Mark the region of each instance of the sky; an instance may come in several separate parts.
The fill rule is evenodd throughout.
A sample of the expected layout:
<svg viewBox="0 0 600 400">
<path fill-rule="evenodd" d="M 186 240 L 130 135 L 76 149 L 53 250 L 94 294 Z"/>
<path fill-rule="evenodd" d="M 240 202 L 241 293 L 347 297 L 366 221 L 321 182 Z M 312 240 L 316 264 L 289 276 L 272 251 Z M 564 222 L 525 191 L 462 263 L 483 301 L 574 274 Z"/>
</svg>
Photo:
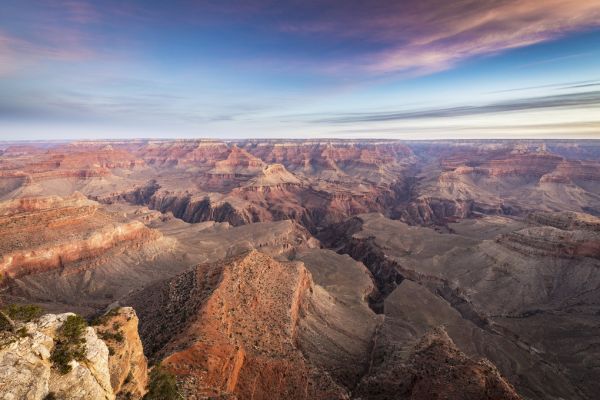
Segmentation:
<svg viewBox="0 0 600 400">
<path fill-rule="evenodd" d="M 319 0 L 187 0 L 153 1 L 0 0 L 0 140 L 155 138 L 373 138 L 400 139 L 495 138 L 600 138 L 600 0 Z"/>
</svg>

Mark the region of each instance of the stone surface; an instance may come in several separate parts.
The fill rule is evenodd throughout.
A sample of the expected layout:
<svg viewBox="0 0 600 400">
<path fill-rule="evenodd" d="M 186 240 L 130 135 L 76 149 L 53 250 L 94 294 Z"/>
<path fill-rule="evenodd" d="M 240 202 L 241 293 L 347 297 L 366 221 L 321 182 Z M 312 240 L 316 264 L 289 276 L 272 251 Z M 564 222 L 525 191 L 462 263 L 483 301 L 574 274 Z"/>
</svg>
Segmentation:
<svg viewBox="0 0 600 400">
<path fill-rule="evenodd" d="M 13 342 L 0 349 L 0 392 L 4 399 L 10 400 L 15 399 L 41 400 L 50 392 L 56 394 L 59 398 L 109 400 L 115 398 L 110 382 L 110 378 L 108 358 L 108 349 L 104 342 L 99 339 L 91 326 L 86 328 L 84 336 L 86 349 L 84 361 L 71 361 L 72 370 L 65 375 L 61 375 L 52 365 L 50 357 L 55 341 L 57 331 L 68 316 L 74 314 L 48 314 L 43 316 L 37 321 L 26 324 L 27 333 L 25 337 L 19 337 Z"/>
<path fill-rule="evenodd" d="M 145 394 L 148 381 L 148 366 L 144 351 L 138 332 L 138 318 L 132 307 L 121 307 L 113 310 L 105 317 L 101 318 L 101 323 L 95 329 L 99 337 L 101 337 L 110 349 L 108 362 L 109 364 L 110 380 L 113 391 L 118 399 L 139 399 Z"/>
</svg>

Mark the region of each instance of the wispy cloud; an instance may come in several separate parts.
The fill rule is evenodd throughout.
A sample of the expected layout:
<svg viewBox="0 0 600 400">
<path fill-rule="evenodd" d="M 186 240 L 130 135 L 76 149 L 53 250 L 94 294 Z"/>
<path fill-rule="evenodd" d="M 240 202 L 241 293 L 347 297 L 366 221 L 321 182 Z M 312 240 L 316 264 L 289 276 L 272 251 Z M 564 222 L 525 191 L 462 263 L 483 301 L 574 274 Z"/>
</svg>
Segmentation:
<svg viewBox="0 0 600 400">
<path fill-rule="evenodd" d="M 486 105 L 466 106 L 406 111 L 371 113 L 356 113 L 342 114 L 321 118 L 313 118 L 311 122 L 316 123 L 342 124 L 351 123 L 392 121 L 443 118 L 487 114 L 555 108 L 578 107 L 600 107 L 600 90 L 587 92 L 529 98 L 498 102 Z"/>
<path fill-rule="evenodd" d="M 447 69 L 468 58 L 492 54 L 557 38 L 567 33 L 600 26 L 600 2 L 596 0 L 494 0 L 490 1 L 472 0 L 425 0 L 402 2 L 396 1 L 346 2 L 344 7 L 323 7 L 322 16 L 298 21 L 286 21 L 281 23 L 281 30 L 295 34 L 327 35 L 376 43 L 380 49 L 372 52 L 368 58 L 362 57 L 337 62 L 337 68 L 358 68 L 375 74 L 392 73 L 407 73 L 418 75 Z"/>
<path fill-rule="evenodd" d="M 50 61 L 73 62 L 89 60 L 100 55 L 105 55 L 101 45 L 104 40 L 102 33 L 94 32 L 94 26 L 105 21 L 103 11 L 91 2 L 84 0 L 62 0 L 58 1 L 40 0 L 31 5 L 25 3 L 21 6 L 27 9 L 27 14 L 12 10 L 12 17 L 8 16 L 0 17 L 1 26 L 0 31 L 0 76 L 11 74 L 31 66 L 38 66 Z"/>
<path fill-rule="evenodd" d="M 540 85 L 521 87 L 499 90 L 487 92 L 491 94 L 496 93 L 503 93 L 525 91 L 541 89 L 554 89 L 561 90 L 565 89 L 584 88 L 589 87 L 600 86 L 600 80 L 587 80 L 583 81 L 576 81 L 563 83 L 559 83 Z"/>
<path fill-rule="evenodd" d="M 64 0 L 60 1 L 46 1 L 46 3 L 49 7 L 53 7 L 57 11 L 62 12 L 65 18 L 70 21 L 82 24 L 101 21 L 102 17 L 102 14 L 98 8 L 91 2 L 84 0 Z"/>
<path fill-rule="evenodd" d="M 193 26 L 205 24 L 224 26 L 234 24 L 268 35 L 269 39 L 282 36 L 315 39 L 309 46 L 295 48 L 291 45 L 284 63 L 298 70 L 311 69 L 325 74 L 376 76 L 389 74 L 422 75 L 451 68 L 469 58 L 492 54 L 557 38 L 569 33 L 600 26 L 600 0 L 411 0 L 407 1 L 387 0 L 350 0 L 292 1 L 255 0 L 222 2 L 209 0 L 174 0 L 170 7 L 159 3 L 106 1 L 102 4 L 88 0 L 38 0 L 39 7 L 28 6 L 37 17 L 26 36 L 5 30 L 5 34 L 22 41 L 12 43 L 11 52 L 1 50 L 0 57 L 14 63 L 15 58 L 32 59 L 35 52 L 40 60 L 61 53 L 74 55 L 98 51 L 93 24 L 100 24 L 102 34 L 110 36 L 112 19 L 123 18 L 120 26 L 125 28 L 139 21 L 142 14 L 151 28 L 160 29 L 162 24 Z M 281 66 L 281 52 L 270 54 L 267 48 L 263 58 L 271 57 Z M 327 42 L 319 55 L 302 53 L 308 47 L 314 49 Z"/>
<path fill-rule="evenodd" d="M 73 30 L 51 26 L 47 26 L 42 29 L 46 34 L 43 40 L 31 40 L 10 35 L 4 32 L 0 31 L 0 77 L 17 72 L 27 67 L 49 61 L 59 61 L 68 62 L 86 60 L 97 54 L 95 49 L 85 44 L 77 35 L 78 33 Z"/>
</svg>

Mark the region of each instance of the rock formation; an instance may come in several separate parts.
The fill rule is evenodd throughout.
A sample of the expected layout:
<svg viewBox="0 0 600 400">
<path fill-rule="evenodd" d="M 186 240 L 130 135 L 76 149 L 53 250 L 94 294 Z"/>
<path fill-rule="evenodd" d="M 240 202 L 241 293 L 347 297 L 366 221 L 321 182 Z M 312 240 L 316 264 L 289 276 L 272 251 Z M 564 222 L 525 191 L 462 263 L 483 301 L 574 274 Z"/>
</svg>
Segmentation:
<svg viewBox="0 0 600 400">
<path fill-rule="evenodd" d="M 512 386 L 500 374 L 496 367 L 487 360 L 473 360 L 459 350 L 442 327 L 428 332 L 405 354 L 393 351 L 386 355 L 384 363 L 372 371 L 361 382 L 356 394 L 356 399 L 397 399 L 424 400 L 434 399 L 459 400 L 516 400 L 521 399 Z"/>
<path fill-rule="evenodd" d="M 169 355 L 162 361 L 164 365 L 177 375 L 187 393 L 209 396 L 234 394 L 241 398 L 267 399 L 272 398 L 305 398 L 326 399 L 347 397 L 345 390 L 339 386 L 323 371 L 318 370 L 307 362 L 296 345 L 299 321 L 303 306 L 313 289 L 310 274 L 301 263 L 280 263 L 263 254 L 254 251 L 221 265 L 200 266 L 184 280 L 180 280 L 170 288 L 178 291 L 169 293 L 169 302 L 165 304 L 167 309 L 188 319 L 160 353 Z M 203 282 L 201 277 L 212 276 L 208 281 Z"/>
<path fill-rule="evenodd" d="M 130 392 L 132 396 L 123 398 L 139 399 L 145 392 L 146 370 L 146 362 L 141 350 L 139 338 L 134 327 L 136 321 L 135 312 L 131 309 L 123 309 L 119 315 L 131 318 L 130 323 L 132 329 L 127 329 L 127 333 L 119 343 L 111 344 L 115 349 L 115 355 L 109 356 L 109 348 L 92 327 L 85 328 L 82 339 L 85 351 L 82 360 L 73 359 L 69 362 L 70 370 L 62 374 L 53 363 L 52 354 L 57 343 L 60 329 L 71 313 L 59 314 L 47 314 L 34 321 L 26 323 L 17 323 L 18 333 L 0 332 L 2 343 L 0 349 L 0 391 L 3 395 L 3 399 L 20 399 L 43 400 L 51 393 L 57 398 L 96 400 L 107 400 L 119 398 L 129 386 L 121 386 L 113 377 L 117 372 L 133 371 L 132 384 L 135 390 Z"/>
<path fill-rule="evenodd" d="M 95 258 L 103 256 L 109 251 L 124 247 L 139 246 L 143 243 L 159 239 L 160 232 L 149 229 L 138 221 L 120 222 L 98 208 L 98 204 L 78 194 L 69 198 L 63 199 L 58 197 L 40 198 L 22 198 L 0 204 L 0 219 L 2 227 L 0 231 L 1 245 L 0 272 L 4 277 L 14 278 L 60 268 L 79 262 L 90 262 Z"/>
<path fill-rule="evenodd" d="M 19 384 L 9 389 L 13 399 L 26 398 L 27 382 L 38 373 L 44 378 L 32 385 L 30 399 L 54 392 L 75 398 L 140 398 L 146 389 L 148 368 L 144 356 L 162 367 L 152 370 L 174 373 L 177 390 L 190 398 L 352 398 L 365 400 L 386 398 L 591 399 L 600 391 L 597 367 L 600 314 L 600 146 L 594 141 L 532 141 L 256 140 L 137 140 L 0 144 L 0 303 L 35 303 L 55 314 L 26 324 L 31 331 L 10 326 L 12 341 L 0 351 L 4 374 Z M 72 372 L 58 377 L 49 360 L 65 312 L 76 312 L 90 319 L 100 314 L 99 323 L 86 331 L 90 360 L 77 362 Z M 72 386 L 74 373 L 84 382 L 81 388 Z"/>
<path fill-rule="evenodd" d="M 141 398 L 146 392 L 148 380 L 148 368 L 144 350 L 138 332 L 138 318 L 134 310 L 129 307 L 120 307 L 110 311 L 105 315 L 98 318 L 98 324 L 94 328 L 97 334 L 107 345 L 109 349 L 109 356 L 108 360 L 111 386 L 118 399 L 132 399 Z"/>
</svg>

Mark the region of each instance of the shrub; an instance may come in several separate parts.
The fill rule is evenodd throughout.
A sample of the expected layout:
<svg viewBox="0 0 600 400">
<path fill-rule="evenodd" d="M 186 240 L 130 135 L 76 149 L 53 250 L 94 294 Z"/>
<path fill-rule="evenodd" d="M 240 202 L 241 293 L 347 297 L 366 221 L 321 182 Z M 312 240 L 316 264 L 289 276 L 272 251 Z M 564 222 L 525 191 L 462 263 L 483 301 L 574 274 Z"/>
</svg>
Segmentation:
<svg viewBox="0 0 600 400">
<path fill-rule="evenodd" d="M 24 322 L 29 322 L 34 319 L 38 317 L 42 314 L 42 308 L 36 305 L 28 304 L 21 305 L 15 304 L 11 304 L 3 310 L 11 319 Z"/>
<path fill-rule="evenodd" d="M 121 343 L 124 341 L 124 337 L 122 331 L 118 331 L 113 333 L 114 332 L 104 331 L 99 331 L 98 334 L 100 338 L 106 341 L 114 340 L 115 341 L 119 343 Z"/>
<path fill-rule="evenodd" d="M 72 368 L 69 364 L 72 360 L 76 360 L 80 361 L 84 359 L 86 350 L 85 345 L 85 340 L 82 336 L 87 326 L 85 319 L 78 315 L 70 315 L 65 321 L 58 331 L 57 341 L 51 355 L 51 360 L 54 366 L 62 375 L 70 372 Z"/>
<path fill-rule="evenodd" d="M 99 315 L 95 317 L 90 321 L 90 325 L 95 326 L 105 325 L 110 318 L 119 314 L 121 307 L 115 307 L 103 315 Z"/>
<path fill-rule="evenodd" d="M 20 327 L 16 332 L 16 333 L 19 337 L 23 338 L 28 336 L 28 332 L 26 328 L 24 327 Z"/>
<path fill-rule="evenodd" d="M 12 325 L 8 319 L 1 313 L 0 314 L 0 332 L 5 331 L 9 331 L 13 329 Z"/>
<path fill-rule="evenodd" d="M 63 337 L 68 339 L 72 341 L 80 340 L 87 326 L 87 322 L 81 316 L 77 315 L 69 315 L 59 330 L 59 334 Z"/>
<path fill-rule="evenodd" d="M 177 389 L 175 376 L 159 364 L 154 367 L 150 373 L 148 387 L 148 391 L 143 398 L 145 400 L 174 400 L 184 398 L 178 393 Z"/>
</svg>

